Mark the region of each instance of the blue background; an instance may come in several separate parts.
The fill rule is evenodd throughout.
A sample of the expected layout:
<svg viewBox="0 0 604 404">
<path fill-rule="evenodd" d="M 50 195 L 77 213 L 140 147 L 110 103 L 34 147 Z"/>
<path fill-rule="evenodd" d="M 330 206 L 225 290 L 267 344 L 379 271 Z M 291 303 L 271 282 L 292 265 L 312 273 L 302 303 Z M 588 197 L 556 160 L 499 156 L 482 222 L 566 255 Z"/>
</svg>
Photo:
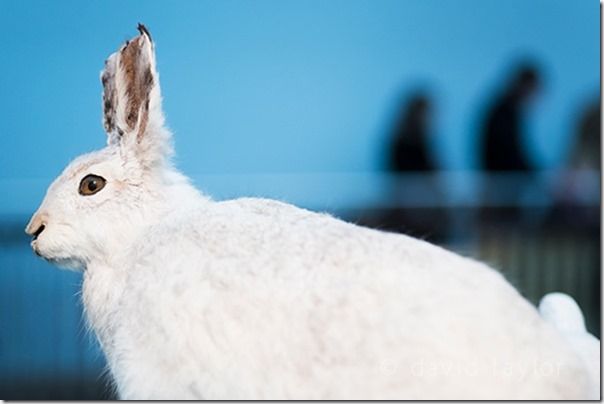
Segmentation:
<svg viewBox="0 0 604 404">
<path fill-rule="evenodd" d="M 467 169 L 476 167 L 474 129 L 482 108 L 516 59 L 529 55 L 542 63 L 545 85 L 529 121 L 532 136 L 526 144 L 542 168 L 557 167 L 566 160 L 578 109 L 599 92 L 599 2 L 587 0 L 470 0 L 346 1 L 180 1 L 175 3 L 124 1 L 87 2 L 75 1 L 4 1 L 0 3 L 0 97 L 2 153 L 0 179 L 53 179 L 74 156 L 104 146 L 105 139 L 101 124 L 101 88 L 98 77 L 105 58 L 136 33 L 136 22 L 146 23 L 155 39 L 168 124 L 175 132 L 178 166 L 187 174 L 229 173 L 372 172 L 382 170 L 384 145 L 392 121 L 393 107 L 404 92 L 422 86 L 435 94 L 435 154 L 443 169 Z M 13 204 L 9 195 L 0 208 L 21 210 L 34 209 L 44 192 L 20 191 L 23 182 L 5 182 L 4 192 L 10 195 L 12 186 L 23 198 Z"/>
</svg>

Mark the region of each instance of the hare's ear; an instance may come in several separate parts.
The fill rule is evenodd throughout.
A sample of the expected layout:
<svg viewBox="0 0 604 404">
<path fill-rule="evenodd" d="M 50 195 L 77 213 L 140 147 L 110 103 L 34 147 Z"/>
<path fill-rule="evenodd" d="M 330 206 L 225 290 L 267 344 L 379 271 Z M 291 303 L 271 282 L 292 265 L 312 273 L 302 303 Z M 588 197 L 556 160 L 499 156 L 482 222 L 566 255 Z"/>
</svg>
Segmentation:
<svg viewBox="0 0 604 404">
<path fill-rule="evenodd" d="M 140 35 L 127 42 L 106 60 L 104 69 L 101 74 L 101 79 L 103 86 L 103 94 L 104 126 L 108 136 L 108 144 L 119 144 L 121 149 L 129 154 L 133 152 L 135 156 L 147 165 L 151 165 L 165 157 L 170 151 L 170 134 L 164 127 L 164 119 L 161 104 L 161 97 L 159 85 L 159 78 L 155 65 L 154 45 L 148 30 L 139 23 L 138 28 Z"/>
</svg>

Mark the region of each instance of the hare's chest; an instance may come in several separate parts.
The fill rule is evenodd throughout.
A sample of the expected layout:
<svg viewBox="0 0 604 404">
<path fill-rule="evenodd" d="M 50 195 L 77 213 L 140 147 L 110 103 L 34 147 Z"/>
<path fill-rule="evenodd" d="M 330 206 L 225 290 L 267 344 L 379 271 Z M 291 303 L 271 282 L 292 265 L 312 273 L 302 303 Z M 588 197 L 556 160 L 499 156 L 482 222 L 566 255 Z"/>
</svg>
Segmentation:
<svg viewBox="0 0 604 404">
<path fill-rule="evenodd" d="M 111 365 L 115 344 L 116 331 L 119 327 L 120 323 L 120 305 L 125 287 L 125 277 L 121 272 L 111 268 L 105 267 L 88 268 L 84 275 L 82 287 L 82 298 L 85 312 L 88 323 L 96 335 L 103 351 L 107 357 L 108 361 Z"/>
<path fill-rule="evenodd" d="M 85 276 L 82 295 L 89 323 L 97 336 L 121 398 L 177 398 L 202 399 L 201 391 L 205 390 L 198 381 L 203 378 L 203 362 L 196 357 L 195 340 L 196 323 L 195 312 L 199 312 L 199 306 L 195 307 L 191 289 L 193 280 L 177 276 L 169 277 L 161 276 L 162 271 L 154 267 L 141 268 L 137 265 L 130 265 L 127 271 L 115 272 L 108 269 L 89 271 Z M 194 288 L 197 293 L 200 288 Z"/>
</svg>

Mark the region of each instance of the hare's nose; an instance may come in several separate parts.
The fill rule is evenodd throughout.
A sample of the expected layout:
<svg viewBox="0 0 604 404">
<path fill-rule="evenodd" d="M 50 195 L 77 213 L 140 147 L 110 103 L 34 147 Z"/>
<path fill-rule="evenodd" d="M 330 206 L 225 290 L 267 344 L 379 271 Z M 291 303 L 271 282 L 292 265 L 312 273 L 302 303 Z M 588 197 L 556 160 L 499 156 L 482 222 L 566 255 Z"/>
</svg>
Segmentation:
<svg viewBox="0 0 604 404">
<path fill-rule="evenodd" d="M 35 215 L 31 220 L 27 227 L 26 226 L 25 232 L 29 235 L 33 236 L 34 240 L 43 232 L 46 226 L 46 215 Z"/>
<path fill-rule="evenodd" d="M 43 225 L 42 223 L 39 228 L 35 231 L 33 236 L 33 240 L 36 240 L 40 234 L 44 231 L 45 227 L 44 223 Z"/>
</svg>

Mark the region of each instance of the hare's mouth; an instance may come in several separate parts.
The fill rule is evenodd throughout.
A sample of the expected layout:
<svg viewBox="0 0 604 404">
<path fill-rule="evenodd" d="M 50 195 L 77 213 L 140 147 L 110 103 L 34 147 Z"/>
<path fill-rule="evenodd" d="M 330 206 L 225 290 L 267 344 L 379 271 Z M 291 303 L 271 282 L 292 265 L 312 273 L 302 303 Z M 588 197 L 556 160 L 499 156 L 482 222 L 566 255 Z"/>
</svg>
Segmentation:
<svg viewBox="0 0 604 404">
<path fill-rule="evenodd" d="M 54 251 L 46 249 L 43 242 L 40 246 L 40 241 L 34 236 L 30 244 L 35 254 L 49 263 L 65 269 L 74 270 L 81 270 L 85 268 L 85 264 L 82 260 L 75 257 L 69 257 L 58 255 Z"/>
<path fill-rule="evenodd" d="M 46 258 L 40 251 L 38 247 L 37 236 L 36 237 L 35 235 L 30 244 L 35 254 L 39 257 L 46 259 Z"/>
</svg>

